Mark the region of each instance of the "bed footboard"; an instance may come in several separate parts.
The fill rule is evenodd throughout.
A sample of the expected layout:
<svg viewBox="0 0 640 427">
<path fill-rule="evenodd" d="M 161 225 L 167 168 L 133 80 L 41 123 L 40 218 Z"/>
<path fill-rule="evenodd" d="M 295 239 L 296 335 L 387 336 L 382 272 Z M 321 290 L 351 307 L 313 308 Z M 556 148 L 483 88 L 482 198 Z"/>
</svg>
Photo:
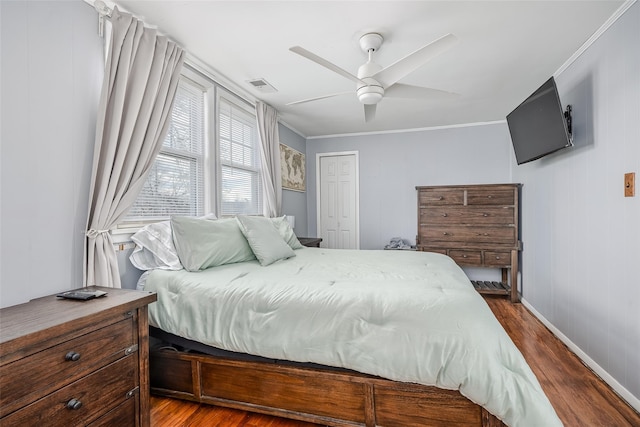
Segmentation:
<svg viewBox="0 0 640 427">
<path fill-rule="evenodd" d="M 150 360 L 151 390 L 153 394 L 272 415 L 331 426 L 363 426 L 367 427 L 416 426 L 468 426 L 499 427 L 505 424 L 480 406 L 470 401 L 458 392 L 420 385 L 397 382 L 350 371 L 292 366 L 263 362 L 241 361 L 201 354 L 165 350 L 152 351 Z"/>
</svg>

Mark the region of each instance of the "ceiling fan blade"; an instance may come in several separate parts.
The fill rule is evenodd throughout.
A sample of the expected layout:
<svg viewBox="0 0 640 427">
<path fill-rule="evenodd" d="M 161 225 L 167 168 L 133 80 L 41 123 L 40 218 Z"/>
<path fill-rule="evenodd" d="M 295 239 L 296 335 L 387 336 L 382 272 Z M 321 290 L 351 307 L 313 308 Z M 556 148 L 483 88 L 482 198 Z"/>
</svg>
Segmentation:
<svg viewBox="0 0 640 427">
<path fill-rule="evenodd" d="M 417 69 L 433 58 L 447 50 L 458 41 L 457 37 L 452 34 L 447 34 L 439 39 L 426 45 L 383 69 L 377 73 L 371 76 L 381 83 L 385 90 L 404 77 Z"/>
<path fill-rule="evenodd" d="M 394 84 L 385 91 L 385 97 L 389 97 L 413 99 L 447 99 L 459 96 L 459 94 L 452 92 L 429 88 L 396 83 Z"/>
<path fill-rule="evenodd" d="M 349 94 L 353 95 L 354 91 L 346 91 L 344 92 L 340 92 L 326 95 L 297 101 L 291 102 L 286 104 L 287 106 L 292 105 L 300 104 L 304 103 L 323 99 L 342 95 Z"/>
<path fill-rule="evenodd" d="M 357 77 L 345 70 L 309 51 L 299 46 L 293 46 L 289 50 L 302 56 L 330 70 L 339 74 L 348 79 L 360 84 L 366 84 Z"/>
<path fill-rule="evenodd" d="M 364 104 L 365 122 L 370 122 L 374 120 L 376 112 L 376 104 Z"/>
</svg>

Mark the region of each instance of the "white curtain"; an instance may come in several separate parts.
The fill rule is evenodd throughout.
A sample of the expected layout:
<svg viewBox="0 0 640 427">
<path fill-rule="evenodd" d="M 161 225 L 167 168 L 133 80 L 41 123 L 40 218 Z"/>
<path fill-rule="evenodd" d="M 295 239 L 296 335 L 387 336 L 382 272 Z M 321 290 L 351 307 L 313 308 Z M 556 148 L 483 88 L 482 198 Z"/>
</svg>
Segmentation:
<svg viewBox="0 0 640 427">
<path fill-rule="evenodd" d="M 264 193 L 264 215 L 268 217 L 275 217 L 280 216 L 282 199 L 281 166 L 279 144 L 278 117 L 277 111 L 270 106 L 260 101 L 256 102 L 257 124 L 260 140 L 260 148 L 262 164 L 262 178 Z"/>
<path fill-rule="evenodd" d="M 167 132 L 171 110 L 184 58 L 183 50 L 165 37 L 159 36 L 155 30 L 147 28 L 137 19 L 114 8 L 111 18 L 112 31 L 100 103 L 98 107 L 91 188 L 85 245 L 84 281 L 86 286 L 94 285 L 120 287 L 120 279 L 115 251 L 109 230 L 125 216 L 141 189 Z"/>
</svg>

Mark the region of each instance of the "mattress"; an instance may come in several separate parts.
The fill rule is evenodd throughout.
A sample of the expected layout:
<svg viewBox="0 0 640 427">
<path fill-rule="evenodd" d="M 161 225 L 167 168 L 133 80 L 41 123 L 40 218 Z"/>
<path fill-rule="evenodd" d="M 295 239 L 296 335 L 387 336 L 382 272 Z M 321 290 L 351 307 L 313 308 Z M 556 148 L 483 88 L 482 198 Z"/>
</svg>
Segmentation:
<svg viewBox="0 0 640 427">
<path fill-rule="evenodd" d="M 307 248 L 296 251 L 295 257 L 264 267 L 256 261 L 225 265 L 198 272 L 152 270 L 145 279 L 144 289 L 158 293 L 158 301 L 149 306 L 149 323 L 167 332 L 217 348 L 275 359 L 314 363 L 349 369 L 398 381 L 409 382 L 456 390 L 511 426 L 558 426 L 562 424 L 527 363 L 461 269 L 447 256 L 425 252 L 391 251 L 364 251 Z"/>
</svg>

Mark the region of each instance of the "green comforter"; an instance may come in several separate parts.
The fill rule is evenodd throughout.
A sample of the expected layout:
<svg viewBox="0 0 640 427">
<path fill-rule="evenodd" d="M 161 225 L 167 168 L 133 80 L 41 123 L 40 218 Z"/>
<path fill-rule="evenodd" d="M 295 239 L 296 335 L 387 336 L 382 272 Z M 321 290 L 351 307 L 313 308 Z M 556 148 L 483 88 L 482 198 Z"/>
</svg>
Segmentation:
<svg viewBox="0 0 640 427">
<path fill-rule="evenodd" d="M 148 308 L 150 324 L 173 334 L 223 349 L 272 358 L 342 367 L 395 380 L 459 390 L 462 394 L 511 426 L 549 427 L 562 425 L 529 366 L 461 269 L 448 257 L 433 253 L 405 251 L 369 251 L 314 249 L 297 250 L 295 257 L 264 267 L 255 261 L 226 265 L 199 272 L 175 271 L 152 271 L 146 279 L 145 289 L 157 292 L 159 300 Z"/>
</svg>

